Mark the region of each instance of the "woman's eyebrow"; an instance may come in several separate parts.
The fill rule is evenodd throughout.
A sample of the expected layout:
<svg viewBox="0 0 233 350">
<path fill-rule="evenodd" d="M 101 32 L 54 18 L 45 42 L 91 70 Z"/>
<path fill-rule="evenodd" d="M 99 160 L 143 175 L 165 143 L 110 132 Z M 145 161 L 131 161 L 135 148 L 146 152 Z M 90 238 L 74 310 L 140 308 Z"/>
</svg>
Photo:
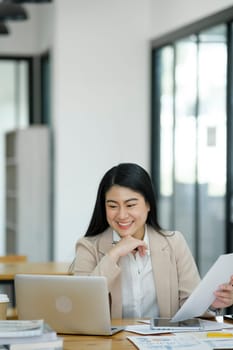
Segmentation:
<svg viewBox="0 0 233 350">
<path fill-rule="evenodd" d="M 126 203 L 132 201 L 138 201 L 138 198 L 131 198 L 129 199 L 128 199 L 124 202 Z"/>
<path fill-rule="evenodd" d="M 138 198 L 130 198 L 126 200 L 123 202 L 127 203 L 131 201 L 138 201 Z M 114 203 L 118 203 L 118 202 L 112 199 L 108 199 L 107 201 L 106 199 L 106 203 L 112 203 L 110 202 Z"/>
</svg>

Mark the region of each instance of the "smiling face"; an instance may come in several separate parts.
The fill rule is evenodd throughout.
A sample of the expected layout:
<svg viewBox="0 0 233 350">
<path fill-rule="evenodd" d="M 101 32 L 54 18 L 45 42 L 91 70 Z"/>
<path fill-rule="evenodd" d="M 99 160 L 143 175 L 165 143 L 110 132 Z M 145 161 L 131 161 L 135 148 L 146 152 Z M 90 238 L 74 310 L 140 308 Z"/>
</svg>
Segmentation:
<svg viewBox="0 0 233 350">
<path fill-rule="evenodd" d="M 150 209 L 149 205 L 141 194 L 132 190 L 129 188 L 116 185 L 113 185 L 106 194 L 105 199 L 106 217 L 109 225 L 122 237 L 130 235 L 138 239 L 143 239 L 144 235 L 145 227 L 145 223 L 147 219 L 148 213 Z"/>
</svg>

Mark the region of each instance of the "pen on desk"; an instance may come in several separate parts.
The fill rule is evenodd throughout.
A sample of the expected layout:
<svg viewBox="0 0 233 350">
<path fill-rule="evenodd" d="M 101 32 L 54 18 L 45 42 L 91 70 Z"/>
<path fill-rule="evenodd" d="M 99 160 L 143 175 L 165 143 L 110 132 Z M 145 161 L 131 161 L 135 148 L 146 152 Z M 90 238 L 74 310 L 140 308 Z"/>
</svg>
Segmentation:
<svg viewBox="0 0 233 350">
<path fill-rule="evenodd" d="M 219 332 L 209 332 L 211 333 L 207 333 L 207 337 L 217 338 L 220 337 L 226 338 L 224 337 L 231 338 L 233 337 L 233 333 Z"/>
</svg>

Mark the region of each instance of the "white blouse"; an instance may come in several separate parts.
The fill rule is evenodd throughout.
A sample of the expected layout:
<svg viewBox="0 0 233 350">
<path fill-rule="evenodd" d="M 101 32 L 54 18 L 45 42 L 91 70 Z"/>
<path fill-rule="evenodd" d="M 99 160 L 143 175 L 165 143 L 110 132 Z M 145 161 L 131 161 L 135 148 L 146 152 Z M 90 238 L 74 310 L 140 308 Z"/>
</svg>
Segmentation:
<svg viewBox="0 0 233 350">
<path fill-rule="evenodd" d="M 159 316 L 159 312 L 155 288 L 154 278 L 152 268 L 149 243 L 147 231 L 147 227 L 145 227 L 145 231 L 144 240 L 148 248 L 146 255 L 141 257 L 137 251 L 135 254 L 130 253 L 126 256 L 120 258 L 118 263 L 121 269 L 122 281 L 122 296 L 123 318 L 149 318 Z M 114 242 L 121 240 L 121 238 L 114 230 L 113 235 Z"/>
</svg>

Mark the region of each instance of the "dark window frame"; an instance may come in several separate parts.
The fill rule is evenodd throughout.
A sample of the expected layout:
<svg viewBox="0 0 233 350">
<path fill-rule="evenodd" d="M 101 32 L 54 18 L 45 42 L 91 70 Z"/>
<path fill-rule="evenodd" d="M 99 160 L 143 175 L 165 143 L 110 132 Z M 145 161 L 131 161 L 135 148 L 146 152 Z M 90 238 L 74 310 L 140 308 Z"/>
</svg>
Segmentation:
<svg viewBox="0 0 233 350">
<path fill-rule="evenodd" d="M 0 55 L 0 60 L 6 60 L 13 61 L 17 62 L 24 61 L 28 62 L 28 89 L 27 96 L 28 94 L 29 112 L 29 119 L 28 121 L 29 125 L 40 124 L 49 124 L 49 120 L 44 115 L 44 108 L 45 98 L 43 88 L 44 79 L 42 71 L 44 62 L 50 60 L 50 55 L 49 50 L 41 54 L 33 56 L 21 55 L 14 56 L 8 55 Z"/>
<path fill-rule="evenodd" d="M 14 61 L 17 62 L 24 61 L 28 62 L 28 66 L 27 64 L 28 70 L 28 89 L 27 93 L 29 106 L 29 118 L 28 123 L 31 124 L 32 124 L 33 118 L 33 106 L 34 102 L 33 95 L 33 73 L 32 75 L 33 67 L 33 57 L 31 56 L 15 56 L 5 55 L 1 55 L 0 57 L 0 61 L 4 60 L 8 60 L 14 62 Z"/>
</svg>

